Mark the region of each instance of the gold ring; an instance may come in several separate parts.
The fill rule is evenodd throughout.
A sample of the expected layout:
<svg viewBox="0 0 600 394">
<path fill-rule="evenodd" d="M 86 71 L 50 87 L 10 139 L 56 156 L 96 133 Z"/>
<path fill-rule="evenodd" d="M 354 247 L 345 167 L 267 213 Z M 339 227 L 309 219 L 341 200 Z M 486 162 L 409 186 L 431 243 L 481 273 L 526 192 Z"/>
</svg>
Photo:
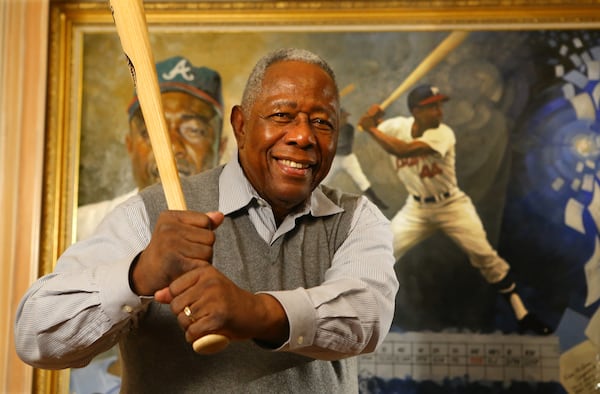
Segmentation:
<svg viewBox="0 0 600 394">
<path fill-rule="evenodd" d="M 184 310 L 183 311 L 186 316 L 193 322 L 196 320 L 193 318 L 191 308 L 190 310 L 189 306 L 185 306 Z"/>
</svg>

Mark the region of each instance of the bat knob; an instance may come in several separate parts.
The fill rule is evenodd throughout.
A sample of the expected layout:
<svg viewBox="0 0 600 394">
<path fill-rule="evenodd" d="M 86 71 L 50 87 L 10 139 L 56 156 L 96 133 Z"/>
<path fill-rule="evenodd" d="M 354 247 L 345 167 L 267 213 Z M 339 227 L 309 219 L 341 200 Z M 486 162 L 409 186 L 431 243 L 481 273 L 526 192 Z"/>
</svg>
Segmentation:
<svg viewBox="0 0 600 394">
<path fill-rule="evenodd" d="M 227 347 L 229 343 L 229 339 L 223 335 L 215 334 L 209 334 L 194 341 L 193 346 L 194 351 L 200 354 L 212 354 L 217 353 L 221 351 Z"/>
</svg>

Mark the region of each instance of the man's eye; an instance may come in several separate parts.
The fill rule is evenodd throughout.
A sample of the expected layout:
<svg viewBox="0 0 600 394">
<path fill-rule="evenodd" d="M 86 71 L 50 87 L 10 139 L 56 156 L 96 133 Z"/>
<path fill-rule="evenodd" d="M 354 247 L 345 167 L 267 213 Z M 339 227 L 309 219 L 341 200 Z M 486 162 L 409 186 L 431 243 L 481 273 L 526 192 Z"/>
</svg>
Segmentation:
<svg viewBox="0 0 600 394">
<path fill-rule="evenodd" d="M 274 121 L 280 123 L 285 123 L 290 122 L 293 118 L 291 114 L 287 113 L 273 113 L 269 118 Z"/>
<path fill-rule="evenodd" d="M 321 118 L 316 118 L 312 120 L 313 126 L 314 124 L 316 128 L 320 130 L 327 130 L 332 131 L 334 127 L 333 128 L 333 124 L 326 120 Z"/>
<path fill-rule="evenodd" d="M 197 119 L 185 122 L 179 125 L 179 132 L 182 136 L 191 141 L 197 141 L 205 138 L 209 138 L 211 133 L 211 127 L 207 123 Z"/>
<path fill-rule="evenodd" d="M 148 140 L 149 139 L 149 135 L 148 131 L 146 127 L 141 127 L 138 132 L 141 138 Z"/>
<path fill-rule="evenodd" d="M 205 129 L 190 127 L 186 127 L 181 129 L 182 134 L 186 135 L 187 136 L 202 136 L 206 134 L 206 130 Z"/>
<path fill-rule="evenodd" d="M 196 140 L 200 139 L 207 138 L 209 134 L 209 131 L 207 127 L 184 127 L 180 128 L 180 134 L 184 136 L 186 139 L 191 140 Z"/>
</svg>

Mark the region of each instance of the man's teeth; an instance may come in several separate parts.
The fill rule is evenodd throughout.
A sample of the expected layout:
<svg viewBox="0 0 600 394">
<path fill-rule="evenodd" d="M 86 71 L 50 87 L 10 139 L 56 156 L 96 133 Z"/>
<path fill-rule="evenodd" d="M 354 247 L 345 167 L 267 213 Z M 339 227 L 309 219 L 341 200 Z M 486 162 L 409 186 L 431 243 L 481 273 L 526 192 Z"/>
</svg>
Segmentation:
<svg viewBox="0 0 600 394">
<path fill-rule="evenodd" d="M 282 164 L 283 164 L 289 167 L 301 169 L 305 169 L 309 167 L 309 165 L 307 164 L 298 163 L 290 160 L 281 160 Z"/>
</svg>

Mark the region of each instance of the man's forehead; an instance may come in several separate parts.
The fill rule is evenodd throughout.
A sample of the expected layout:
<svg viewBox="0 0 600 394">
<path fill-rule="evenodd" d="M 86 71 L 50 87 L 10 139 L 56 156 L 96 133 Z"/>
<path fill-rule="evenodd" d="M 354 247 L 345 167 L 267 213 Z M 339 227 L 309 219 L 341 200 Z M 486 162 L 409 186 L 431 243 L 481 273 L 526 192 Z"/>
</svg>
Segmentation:
<svg viewBox="0 0 600 394">
<path fill-rule="evenodd" d="M 319 65 L 312 63 L 295 60 L 286 60 L 284 61 L 279 61 L 272 64 L 266 69 L 264 82 L 269 78 L 279 79 L 280 78 L 305 79 L 309 76 L 304 73 L 311 73 L 312 78 L 318 77 L 320 79 L 329 80 L 333 85 L 334 82 L 330 75 L 322 68 Z M 303 70 L 301 74 L 298 70 Z"/>
<path fill-rule="evenodd" d="M 328 73 L 316 64 L 296 61 L 285 61 L 272 64 L 266 71 L 262 84 L 263 90 L 278 90 L 283 91 L 285 87 L 294 88 L 298 86 L 311 86 L 313 83 L 322 85 L 320 89 L 324 96 L 332 95 L 338 98 L 337 87 L 334 81 Z"/>
</svg>

